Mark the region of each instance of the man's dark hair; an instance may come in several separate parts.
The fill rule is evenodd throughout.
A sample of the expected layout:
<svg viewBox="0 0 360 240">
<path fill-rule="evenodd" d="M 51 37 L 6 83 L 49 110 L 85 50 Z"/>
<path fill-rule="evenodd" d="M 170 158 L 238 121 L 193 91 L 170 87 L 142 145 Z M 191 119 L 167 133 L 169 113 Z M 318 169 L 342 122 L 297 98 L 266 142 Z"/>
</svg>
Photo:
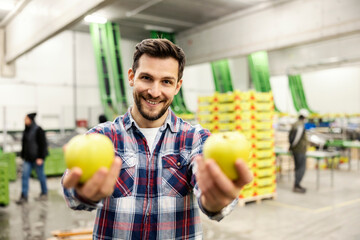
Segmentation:
<svg viewBox="0 0 360 240">
<path fill-rule="evenodd" d="M 178 79 L 179 81 L 182 77 L 185 64 L 185 55 L 182 49 L 170 41 L 166 39 L 146 39 L 136 45 L 136 49 L 133 56 L 133 62 L 132 69 L 135 74 L 139 64 L 139 60 L 142 55 L 145 54 L 151 57 L 161 58 L 165 59 L 171 57 L 177 60 L 179 64 L 178 75 Z"/>
</svg>

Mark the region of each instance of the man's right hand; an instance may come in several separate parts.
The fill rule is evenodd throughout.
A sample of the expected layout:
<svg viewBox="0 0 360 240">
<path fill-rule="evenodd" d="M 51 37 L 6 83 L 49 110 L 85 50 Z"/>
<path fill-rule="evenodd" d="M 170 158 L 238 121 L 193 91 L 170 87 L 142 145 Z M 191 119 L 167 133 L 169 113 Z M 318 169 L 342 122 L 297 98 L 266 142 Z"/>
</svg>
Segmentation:
<svg viewBox="0 0 360 240">
<path fill-rule="evenodd" d="M 117 180 L 119 176 L 122 164 L 120 157 L 115 157 L 114 161 L 110 169 L 102 167 L 89 179 L 85 183 L 81 184 L 79 182 L 82 172 L 81 168 L 76 167 L 69 169 L 63 180 L 63 184 L 64 188 L 74 188 L 76 192 L 79 196 L 85 200 L 88 200 L 92 202 L 98 202 L 104 198 L 112 195 Z"/>
</svg>

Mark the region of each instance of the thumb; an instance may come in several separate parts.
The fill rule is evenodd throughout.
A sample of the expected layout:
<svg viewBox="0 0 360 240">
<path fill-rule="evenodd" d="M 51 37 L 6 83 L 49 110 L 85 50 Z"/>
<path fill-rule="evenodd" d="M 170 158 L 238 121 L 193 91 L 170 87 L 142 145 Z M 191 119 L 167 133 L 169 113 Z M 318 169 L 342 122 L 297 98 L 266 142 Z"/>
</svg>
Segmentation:
<svg viewBox="0 0 360 240">
<path fill-rule="evenodd" d="M 253 180 L 253 174 L 251 170 L 249 168 L 247 164 L 247 163 L 240 159 L 239 159 L 235 162 L 235 166 L 239 176 L 237 180 L 235 181 L 235 185 L 239 187 L 243 187 L 245 185 L 249 183 Z"/>
</svg>

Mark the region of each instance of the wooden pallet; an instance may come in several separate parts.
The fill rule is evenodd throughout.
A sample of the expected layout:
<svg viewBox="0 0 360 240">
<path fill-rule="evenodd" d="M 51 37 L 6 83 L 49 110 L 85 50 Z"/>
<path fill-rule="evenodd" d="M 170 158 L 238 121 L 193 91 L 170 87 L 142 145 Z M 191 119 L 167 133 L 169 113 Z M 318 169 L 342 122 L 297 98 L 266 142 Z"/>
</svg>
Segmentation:
<svg viewBox="0 0 360 240">
<path fill-rule="evenodd" d="M 242 207 L 245 206 L 246 203 L 252 202 L 256 202 L 256 204 L 260 204 L 263 200 L 270 199 L 276 200 L 277 194 L 275 193 L 271 193 L 269 194 L 262 195 L 250 197 L 242 199 L 240 197 L 238 204 L 238 205 Z"/>
<path fill-rule="evenodd" d="M 66 231 L 58 230 L 52 231 L 51 233 L 53 237 L 46 239 L 49 240 L 92 240 L 92 234 L 93 230 L 91 229 L 74 229 L 72 230 L 64 230 Z"/>
</svg>

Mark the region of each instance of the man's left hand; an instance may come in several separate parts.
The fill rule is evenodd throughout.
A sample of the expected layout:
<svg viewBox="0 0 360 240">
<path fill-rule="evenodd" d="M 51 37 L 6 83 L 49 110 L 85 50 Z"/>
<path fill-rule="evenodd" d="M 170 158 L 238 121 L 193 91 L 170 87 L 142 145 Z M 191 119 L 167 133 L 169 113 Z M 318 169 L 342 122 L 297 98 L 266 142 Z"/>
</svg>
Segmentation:
<svg viewBox="0 0 360 240">
<path fill-rule="evenodd" d="M 44 162 L 43 159 L 39 158 L 36 159 L 36 164 L 39 166 L 41 166 L 43 163 Z"/>
<path fill-rule="evenodd" d="M 253 178 L 253 174 L 249 169 L 246 163 L 239 158 L 235 163 L 235 167 L 237 171 L 239 178 L 233 181 L 228 178 L 222 171 L 215 161 L 209 158 L 206 162 L 202 156 L 198 156 L 196 160 L 198 168 L 196 173 L 196 177 L 198 185 L 201 191 L 201 203 L 204 208 L 209 212 L 215 213 L 219 212 L 228 205 L 235 199 L 239 196 L 240 191 L 243 186 L 251 182 Z"/>
</svg>

